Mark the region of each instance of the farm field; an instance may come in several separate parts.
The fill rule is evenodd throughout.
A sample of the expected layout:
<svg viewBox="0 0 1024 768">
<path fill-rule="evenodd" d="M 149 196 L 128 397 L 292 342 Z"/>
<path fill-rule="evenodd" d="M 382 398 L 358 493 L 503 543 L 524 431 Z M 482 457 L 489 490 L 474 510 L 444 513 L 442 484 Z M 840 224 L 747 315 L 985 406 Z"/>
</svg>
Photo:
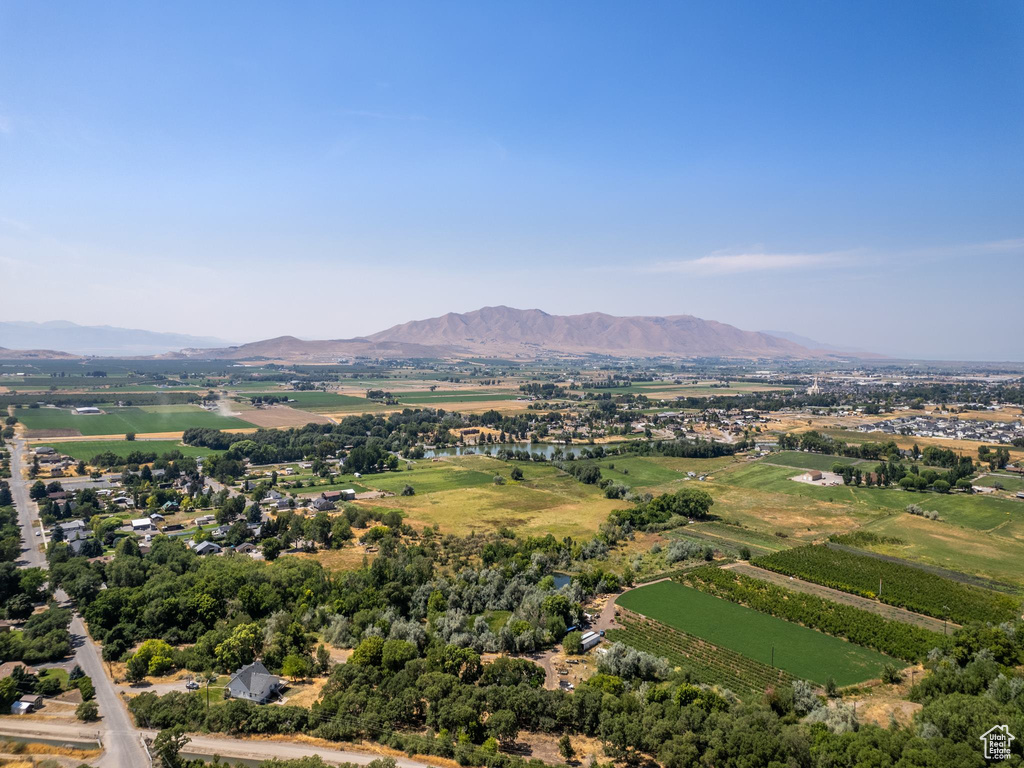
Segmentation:
<svg viewBox="0 0 1024 768">
<path fill-rule="evenodd" d="M 804 499 L 845 505 L 853 511 L 868 515 L 886 515 L 903 512 L 908 504 L 914 503 L 928 510 L 937 511 L 944 522 L 982 531 L 988 531 L 1007 522 L 1014 514 L 1024 518 L 1024 507 L 1014 500 L 977 494 L 917 492 L 909 492 L 894 488 L 884 488 L 844 486 L 818 486 L 792 481 L 793 469 L 778 467 L 760 461 L 732 469 L 716 478 L 724 484 L 752 491 L 775 492 Z"/>
<path fill-rule="evenodd" d="M 771 664 L 773 646 L 775 666 L 797 677 L 823 684 L 832 676 L 841 687 L 877 677 L 884 666 L 894 661 L 883 654 L 703 593 L 669 580 L 625 592 L 617 601 L 618 605 L 738 653 L 762 664 Z"/>
<path fill-rule="evenodd" d="M 391 393 L 403 404 L 424 406 L 445 405 L 463 402 L 477 402 L 514 400 L 522 395 L 496 388 L 495 389 L 459 390 L 414 391 L 398 392 Z"/>
<path fill-rule="evenodd" d="M 690 459 L 686 458 L 630 456 L 625 457 L 614 456 L 598 460 L 588 460 L 584 462 L 598 467 L 603 477 L 633 488 L 648 490 L 656 489 L 660 492 L 669 491 L 671 486 L 687 479 L 687 472 L 693 472 L 698 475 L 709 474 L 718 469 L 734 463 L 733 457 L 725 457 L 709 459 Z"/>
<path fill-rule="evenodd" d="M 684 669 L 698 682 L 727 688 L 744 700 L 752 701 L 762 697 L 766 687 L 791 684 L 792 676 L 783 671 L 755 661 L 735 652 L 710 643 L 700 638 L 651 619 L 623 618 L 623 629 L 607 630 L 607 638 L 611 641 L 624 643 L 639 650 L 665 658 L 672 666 Z"/>
<path fill-rule="evenodd" d="M 998 483 L 1007 491 L 1015 493 L 1024 490 L 1024 478 L 1018 475 L 992 474 L 981 477 L 974 481 L 975 485 L 986 487 L 993 487 Z"/>
<path fill-rule="evenodd" d="M 959 582 L 909 566 L 818 545 L 792 549 L 754 560 L 754 565 L 828 587 L 870 598 L 941 619 L 946 618 L 959 623 L 974 621 L 1002 622 L 1013 619 L 1020 612 L 1020 599 Z"/>
<path fill-rule="evenodd" d="M 606 499 L 596 486 L 582 484 L 549 464 L 503 462 L 491 457 L 475 455 L 447 459 L 436 462 L 417 462 L 412 470 L 362 476 L 359 482 L 368 487 L 398 493 L 407 483 L 415 489 L 414 496 L 397 496 L 365 502 L 374 506 L 402 509 L 414 525 L 438 524 L 443 532 L 464 535 L 474 531 L 491 531 L 506 526 L 526 534 L 551 533 L 557 537 L 593 535 L 612 510 L 626 505 L 623 501 Z M 512 466 L 520 466 L 525 479 L 519 483 L 510 479 Z M 496 485 L 492 479 L 498 473 L 506 479 L 505 485 Z"/>
<path fill-rule="evenodd" d="M 160 455 L 175 450 L 179 451 L 185 456 L 195 457 L 219 452 L 212 449 L 184 445 L 176 440 L 138 440 L 134 441 L 116 440 L 96 440 L 94 441 L 67 441 L 41 442 L 37 445 L 48 445 L 57 451 L 74 459 L 88 461 L 98 454 L 109 451 L 123 457 L 134 451 L 151 452 Z"/>
<path fill-rule="evenodd" d="M 372 407 L 379 404 L 364 397 L 319 391 L 301 391 L 279 390 L 277 391 L 247 391 L 239 398 L 246 400 L 253 397 L 284 397 L 293 402 L 286 403 L 291 407 L 305 410 L 328 411 L 354 406 Z"/>
<path fill-rule="evenodd" d="M 252 427 L 250 423 L 234 417 L 227 417 L 190 405 L 166 405 L 160 406 L 120 407 L 106 406 L 103 414 L 81 415 L 73 413 L 71 409 L 46 408 L 32 409 L 23 408 L 17 411 L 17 417 L 29 432 L 50 431 L 66 431 L 70 434 L 86 436 L 124 434 L 131 432 L 139 434 L 167 432 L 181 432 L 191 427 L 205 427 L 219 429 L 234 429 Z"/>
<path fill-rule="evenodd" d="M 837 463 L 850 466 L 860 466 L 863 470 L 875 467 L 878 462 L 824 454 L 809 453 L 798 451 L 783 451 L 776 454 L 772 454 L 762 460 L 766 463 L 802 469 L 814 469 L 824 471 L 830 471 L 832 466 Z"/>
<path fill-rule="evenodd" d="M 927 520 L 916 516 L 902 514 L 883 518 L 867 526 L 864 530 L 893 541 L 868 544 L 863 547 L 871 551 L 966 573 L 998 581 L 1024 586 L 1024 569 L 1021 564 L 1024 553 L 1024 540 L 1016 528 L 1008 527 L 1007 534 L 1016 532 L 1016 536 L 993 534 Z"/>
</svg>

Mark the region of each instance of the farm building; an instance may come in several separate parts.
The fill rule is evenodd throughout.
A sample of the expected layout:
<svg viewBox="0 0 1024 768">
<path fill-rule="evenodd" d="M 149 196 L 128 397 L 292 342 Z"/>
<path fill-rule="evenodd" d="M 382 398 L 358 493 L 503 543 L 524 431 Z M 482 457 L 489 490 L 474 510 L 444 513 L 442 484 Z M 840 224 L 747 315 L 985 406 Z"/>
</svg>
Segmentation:
<svg viewBox="0 0 1024 768">
<path fill-rule="evenodd" d="M 148 531 L 153 529 L 153 522 L 149 517 L 136 519 L 131 520 L 131 525 L 133 532 Z"/>
<path fill-rule="evenodd" d="M 818 470 L 808 470 L 801 478 L 806 482 L 816 482 L 822 480 L 822 472 Z"/>
<path fill-rule="evenodd" d="M 356 496 L 356 493 L 354 489 L 344 489 L 339 492 L 342 500 L 347 501 L 355 500 Z"/>
<path fill-rule="evenodd" d="M 74 409 L 74 413 L 78 415 L 86 415 L 99 414 L 103 412 L 100 409 L 92 406 L 86 406 L 82 407 L 78 407 Z"/>
<path fill-rule="evenodd" d="M 583 650 L 587 651 L 599 644 L 602 638 L 597 632 L 589 631 L 582 635 L 581 640 Z"/>
</svg>

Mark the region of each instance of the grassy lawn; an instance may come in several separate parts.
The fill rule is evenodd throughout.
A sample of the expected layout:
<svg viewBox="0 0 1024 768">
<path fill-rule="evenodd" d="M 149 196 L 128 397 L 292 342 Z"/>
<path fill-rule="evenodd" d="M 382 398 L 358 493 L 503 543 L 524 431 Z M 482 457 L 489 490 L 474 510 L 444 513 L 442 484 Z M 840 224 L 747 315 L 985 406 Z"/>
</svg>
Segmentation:
<svg viewBox="0 0 1024 768">
<path fill-rule="evenodd" d="M 21 409 L 18 413 L 19 420 L 30 430 L 75 430 L 84 436 L 125 434 L 131 432 L 140 434 L 162 432 L 181 432 L 191 427 L 205 427 L 219 429 L 231 429 L 252 427 L 250 423 L 234 417 L 227 417 L 190 405 L 168 405 L 162 406 L 122 407 L 105 406 L 103 414 L 77 415 L 70 409 L 45 408 L 35 409 Z"/>
<path fill-rule="evenodd" d="M 184 445 L 177 441 L 171 440 L 138 440 L 134 441 L 116 440 L 97 440 L 95 441 L 80 441 L 52 442 L 47 444 L 59 452 L 77 460 L 83 460 L 88 461 L 98 454 L 103 452 L 110 451 L 120 456 L 124 456 L 133 451 L 151 452 L 160 455 L 176 449 L 186 456 L 194 456 L 207 455 L 218 452 L 211 449 Z"/>
<path fill-rule="evenodd" d="M 765 664 L 771 664 L 774 646 L 774 665 L 797 677 L 823 684 L 832 676 L 841 687 L 878 677 L 885 664 L 894 662 L 888 657 L 862 647 L 697 591 L 674 582 L 661 582 L 631 591 L 618 598 L 619 605 Z"/>
</svg>

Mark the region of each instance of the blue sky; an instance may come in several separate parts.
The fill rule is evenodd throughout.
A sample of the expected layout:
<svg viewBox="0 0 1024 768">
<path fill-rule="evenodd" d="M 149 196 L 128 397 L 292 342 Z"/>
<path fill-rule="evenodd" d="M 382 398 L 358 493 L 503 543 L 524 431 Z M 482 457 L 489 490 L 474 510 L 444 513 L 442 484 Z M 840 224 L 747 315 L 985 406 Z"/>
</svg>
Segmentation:
<svg viewBox="0 0 1024 768">
<path fill-rule="evenodd" d="M 281 334 L 333 339 L 372 332 L 398 322 L 500 303 L 558 313 L 693 314 L 750 329 L 784 329 L 829 342 L 919 358 L 1024 359 L 1024 4 L 1013 2 L 401 3 L 57 3 L 3 1 L 0 17 L 0 319 L 59 319 L 208 334 L 244 341 Z"/>
</svg>

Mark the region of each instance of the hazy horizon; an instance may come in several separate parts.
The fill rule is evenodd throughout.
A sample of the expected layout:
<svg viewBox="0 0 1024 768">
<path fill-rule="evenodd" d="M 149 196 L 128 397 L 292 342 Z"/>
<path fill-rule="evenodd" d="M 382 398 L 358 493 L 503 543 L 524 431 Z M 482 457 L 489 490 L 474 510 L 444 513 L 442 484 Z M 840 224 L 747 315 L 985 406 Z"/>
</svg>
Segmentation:
<svg viewBox="0 0 1024 768">
<path fill-rule="evenodd" d="M 692 315 L 749 330 L 778 329 L 833 345 L 916 359 L 1024 361 L 1022 281 L 1024 265 L 1024 7 L 1016 2 L 767 6 L 750 1 L 715 5 L 576 3 L 484 7 L 466 3 L 134 4 L 60 6 L 11 1 L 0 6 L 0 282 L 5 287 L 1 316 L 13 320 L 56 320 L 253 341 L 283 335 L 320 339 L 363 336 L 403 322 L 500 304 L 557 314 Z"/>
</svg>

